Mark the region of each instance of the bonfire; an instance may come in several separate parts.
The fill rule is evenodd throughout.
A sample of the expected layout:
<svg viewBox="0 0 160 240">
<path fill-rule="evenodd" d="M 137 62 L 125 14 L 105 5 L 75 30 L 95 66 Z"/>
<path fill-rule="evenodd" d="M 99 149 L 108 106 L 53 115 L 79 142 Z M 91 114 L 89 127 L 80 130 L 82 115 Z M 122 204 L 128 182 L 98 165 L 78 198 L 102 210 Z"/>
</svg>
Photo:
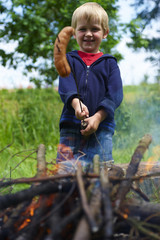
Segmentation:
<svg viewBox="0 0 160 240">
<path fill-rule="evenodd" d="M 45 147 L 42 143 L 37 150 L 37 175 L 32 178 L 22 178 L 9 180 L 3 179 L 0 183 L 0 188 L 24 183 L 29 184 L 29 188 L 21 191 L 0 196 L 0 240 L 33 240 L 87 240 L 91 239 L 96 240 L 111 239 L 116 240 L 143 239 L 147 240 L 156 239 L 160 239 L 160 230 L 159 226 L 160 216 L 160 204 L 152 202 L 149 195 L 142 190 L 142 187 L 146 181 L 153 180 L 159 181 L 159 172 L 149 172 L 149 170 L 142 174 L 138 174 L 141 160 L 152 140 L 151 136 L 146 134 L 140 141 L 130 161 L 125 170 L 123 167 L 113 164 L 100 166 L 99 156 L 95 155 L 92 168 L 84 168 L 80 161 L 77 161 L 68 168 L 64 163 L 54 165 L 54 172 L 47 171 L 47 166 L 45 158 Z"/>
</svg>

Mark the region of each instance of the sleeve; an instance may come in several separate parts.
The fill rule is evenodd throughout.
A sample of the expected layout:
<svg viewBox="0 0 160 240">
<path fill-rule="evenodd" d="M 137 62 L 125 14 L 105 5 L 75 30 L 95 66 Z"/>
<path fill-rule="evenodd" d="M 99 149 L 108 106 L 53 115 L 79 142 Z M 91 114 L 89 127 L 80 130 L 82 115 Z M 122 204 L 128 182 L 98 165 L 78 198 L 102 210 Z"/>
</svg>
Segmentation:
<svg viewBox="0 0 160 240">
<path fill-rule="evenodd" d="M 67 77 L 63 78 L 59 76 L 59 86 L 58 91 L 60 95 L 62 102 L 66 105 L 68 109 L 72 108 L 71 106 L 71 102 L 73 98 L 78 97 L 77 90 L 74 78 L 72 73 Z"/>
<path fill-rule="evenodd" d="M 121 103 L 123 99 L 123 90 L 122 81 L 119 68 L 115 59 L 113 58 L 114 59 L 109 59 L 109 63 L 107 67 L 108 73 L 109 73 L 108 78 L 107 78 L 105 83 L 106 87 L 106 92 L 105 96 L 99 104 L 97 111 L 100 109 L 104 109 L 110 116 L 112 118 L 114 118 L 114 113 L 116 109 L 117 108 L 118 108 Z"/>
<path fill-rule="evenodd" d="M 59 76 L 59 86 L 58 91 L 60 95 L 62 101 L 66 106 L 69 110 L 73 109 L 71 105 L 71 102 L 73 98 L 80 97 L 81 101 L 82 100 L 82 96 L 79 94 L 78 93 L 76 82 L 75 78 L 73 73 L 71 72 L 69 76 L 64 78 L 63 78 Z M 67 59 L 72 69 L 74 69 L 72 61 L 72 57 L 67 54 Z"/>
</svg>

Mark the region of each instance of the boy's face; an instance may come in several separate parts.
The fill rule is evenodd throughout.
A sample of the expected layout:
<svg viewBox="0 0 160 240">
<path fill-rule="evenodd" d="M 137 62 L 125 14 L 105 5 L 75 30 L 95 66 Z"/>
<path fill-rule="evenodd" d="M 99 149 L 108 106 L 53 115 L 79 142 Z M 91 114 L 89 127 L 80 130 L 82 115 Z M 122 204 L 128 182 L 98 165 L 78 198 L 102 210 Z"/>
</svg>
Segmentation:
<svg viewBox="0 0 160 240">
<path fill-rule="evenodd" d="M 95 20 L 91 22 L 87 22 L 87 20 L 85 19 L 81 19 L 81 20 L 77 22 L 77 26 L 75 30 L 75 34 L 74 36 L 76 39 L 81 51 L 89 53 L 98 53 L 99 51 L 99 47 L 101 43 L 102 39 L 103 39 L 107 37 L 108 32 L 104 33 L 104 32 L 101 25 Z"/>
</svg>

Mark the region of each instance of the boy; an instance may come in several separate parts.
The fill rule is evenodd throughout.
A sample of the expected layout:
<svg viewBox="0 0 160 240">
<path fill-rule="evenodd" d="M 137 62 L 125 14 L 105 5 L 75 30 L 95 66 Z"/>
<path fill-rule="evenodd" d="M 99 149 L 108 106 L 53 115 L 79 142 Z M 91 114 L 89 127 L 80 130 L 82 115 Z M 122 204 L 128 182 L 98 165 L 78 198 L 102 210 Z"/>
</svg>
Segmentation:
<svg viewBox="0 0 160 240">
<path fill-rule="evenodd" d="M 109 32 L 108 21 L 108 16 L 104 9 L 98 4 L 94 2 L 89 2 L 82 5 L 74 11 L 72 18 L 72 26 L 75 30 L 74 36 L 79 46 L 79 50 L 77 50 L 67 53 L 67 59 L 76 76 L 78 84 L 78 93 L 74 77 L 72 73 L 66 78 L 59 77 L 59 93 L 64 104 L 64 106 L 60 121 L 60 142 L 57 157 L 57 162 L 68 160 L 79 160 L 83 164 L 88 164 L 92 163 L 94 155 L 97 154 L 100 156 L 100 161 L 105 163 L 109 161 L 113 162 L 112 153 L 112 137 L 114 133 L 115 124 L 114 119 L 114 111 L 121 103 L 123 96 L 122 83 L 118 66 L 115 58 L 107 54 L 103 54 L 99 49 L 102 40 L 106 38 Z M 81 121 L 87 122 L 87 126 L 85 129 L 81 129 Z M 80 104 L 78 95 L 80 97 Z"/>
</svg>

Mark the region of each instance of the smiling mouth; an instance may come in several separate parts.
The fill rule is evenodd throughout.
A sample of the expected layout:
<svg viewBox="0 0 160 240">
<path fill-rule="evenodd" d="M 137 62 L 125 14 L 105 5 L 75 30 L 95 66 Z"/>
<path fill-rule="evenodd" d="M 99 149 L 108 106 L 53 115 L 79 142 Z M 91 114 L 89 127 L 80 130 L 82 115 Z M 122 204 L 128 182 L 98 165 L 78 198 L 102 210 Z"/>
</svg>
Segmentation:
<svg viewBox="0 0 160 240">
<path fill-rule="evenodd" d="M 87 43 L 94 42 L 94 40 L 93 40 L 84 40 L 84 42 L 89 42 Z"/>
</svg>

